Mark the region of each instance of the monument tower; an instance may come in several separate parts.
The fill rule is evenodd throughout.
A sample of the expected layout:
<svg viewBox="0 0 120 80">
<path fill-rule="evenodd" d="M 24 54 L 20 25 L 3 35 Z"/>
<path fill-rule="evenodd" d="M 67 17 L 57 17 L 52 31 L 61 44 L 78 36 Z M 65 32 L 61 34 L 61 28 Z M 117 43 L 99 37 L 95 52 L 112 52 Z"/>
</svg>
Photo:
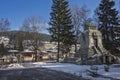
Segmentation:
<svg viewBox="0 0 120 80">
<path fill-rule="evenodd" d="M 116 61 L 117 57 L 113 56 L 115 55 L 110 54 L 110 52 L 105 49 L 102 44 L 102 36 L 101 32 L 97 30 L 96 26 L 92 25 L 88 26 L 87 26 L 85 30 L 81 35 L 79 41 L 80 39 L 79 44 L 80 42 L 80 48 L 78 52 L 77 54 L 76 52 L 75 56 L 81 60 L 81 62 L 80 60 L 81 64 L 99 64 L 114 63 Z"/>
</svg>

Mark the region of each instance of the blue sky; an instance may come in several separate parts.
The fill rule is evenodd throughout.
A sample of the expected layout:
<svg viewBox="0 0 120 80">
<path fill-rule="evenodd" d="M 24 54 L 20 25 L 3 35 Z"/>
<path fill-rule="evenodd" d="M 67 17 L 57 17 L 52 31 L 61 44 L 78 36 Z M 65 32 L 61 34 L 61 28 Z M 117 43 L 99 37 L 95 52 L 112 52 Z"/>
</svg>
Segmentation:
<svg viewBox="0 0 120 80">
<path fill-rule="evenodd" d="M 44 21 L 45 19 L 47 23 L 48 22 L 50 17 L 49 13 L 50 13 L 51 10 L 52 0 L 0 0 L 0 18 L 8 18 L 9 22 L 10 20 L 11 25 L 12 26 L 10 26 L 12 30 L 15 30 L 20 28 L 21 27 L 24 20 L 26 18 L 30 16 L 40 16 L 44 18 Z M 91 14 L 92 16 L 93 12 L 100 2 L 100 0 L 68 0 L 71 7 L 71 5 L 77 5 L 79 6 L 86 5 L 89 10 L 90 8 Z M 117 1 L 119 0 L 114 0 Z"/>
</svg>

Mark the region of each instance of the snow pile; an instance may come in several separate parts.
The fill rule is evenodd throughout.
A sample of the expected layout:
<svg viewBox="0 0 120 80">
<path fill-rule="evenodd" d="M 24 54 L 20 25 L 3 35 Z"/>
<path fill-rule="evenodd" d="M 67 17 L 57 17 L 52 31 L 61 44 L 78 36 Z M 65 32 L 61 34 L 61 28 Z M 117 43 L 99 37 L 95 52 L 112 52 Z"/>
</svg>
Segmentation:
<svg viewBox="0 0 120 80">
<path fill-rule="evenodd" d="M 27 63 L 22 63 L 22 67 L 23 66 L 27 68 L 30 68 L 41 67 L 41 65 L 45 65 L 47 63 L 43 62 L 25 62 Z"/>
<path fill-rule="evenodd" d="M 18 63 L 12 63 L 14 64 L 10 64 L 5 68 L 9 69 L 18 68 L 23 68 L 25 67 Z"/>
<path fill-rule="evenodd" d="M 0 70 L 11 69 L 15 69 L 24 68 L 24 66 L 20 63 L 11 63 L 13 64 L 1 65 L 0 66 Z"/>
</svg>

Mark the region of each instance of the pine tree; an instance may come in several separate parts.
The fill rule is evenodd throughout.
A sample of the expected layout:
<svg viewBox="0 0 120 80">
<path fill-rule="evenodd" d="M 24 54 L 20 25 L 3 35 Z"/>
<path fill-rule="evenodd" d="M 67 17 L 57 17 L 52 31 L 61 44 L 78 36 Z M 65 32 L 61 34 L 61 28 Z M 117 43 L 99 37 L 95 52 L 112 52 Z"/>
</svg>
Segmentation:
<svg viewBox="0 0 120 80">
<path fill-rule="evenodd" d="M 22 40 L 20 40 L 18 44 L 19 47 L 18 50 L 23 51 L 24 50 L 22 42 Z"/>
<path fill-rule="evenodd" d="M 57 58 L 58 57 L 57 61 L 59 61 L 59 55 L 60 43 L 62 43 L 65 47 L 66 45 L 66 49 L 67 51 L 68 47 L 72 45 L 74 41 L 73 28 L 71 18 L 71 13 L 69 8 L 68 1 L 64 0 L 53 0 L 53 4 L 51 8 L 52 10 L 52 12 L 50 14 L 51 16 L 49 24 L 53 27 L 49 28 L 49 32 L 50 32 L 52 37 L 52 41 L 54 41 L 58 42 L 58 54 Z"/>
<path fill-rule="evenodd" d="M 1 55 L 3 55 L 5 50 L 5 49 L 3 41 L 0 45 L 0 51 Z"/>
<path fill-rule="evenodd" d="M 96 11 L 99 23 L 99 29 L 102 33 L 103 37 L 103 41 L 105 48 L 109 50 L 111 46 L 111 42 L 113 41 L 113 37 L 114 33 L 113 27 L 117 26 L 119 22 L 118 19 L 118 11 L 114 8 L 115 2 L 112 0 L 101 0 L 101 3 L 100 3 L 98 8 L 97 11 Z"/>
</svg>

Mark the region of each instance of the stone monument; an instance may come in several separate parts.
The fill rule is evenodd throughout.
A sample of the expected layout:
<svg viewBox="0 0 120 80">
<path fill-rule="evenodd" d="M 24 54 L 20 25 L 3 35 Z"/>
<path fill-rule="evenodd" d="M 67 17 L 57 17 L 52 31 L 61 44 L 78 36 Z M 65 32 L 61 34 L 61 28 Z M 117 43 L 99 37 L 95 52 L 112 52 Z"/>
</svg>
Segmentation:
<svg viewBox="0 0 120 80">
<path fill-rule="evenodd" d="M 80 36 L 79 41 L 80 45 L 80 49 L 79 50 L 75 55 L 76 58 L 79 59 L 81 64 L 104 64 L 117 63 L 118 59 L 117 57 L 111 54 L 110 53 L 110 52 L 105 49 L 102 44 L 102 36 L 101 32 L 96 29 L 96 26 L 92 26 L 94 25 L 90 26 L 87 26 L 85 30 Z"/>
</svg>

